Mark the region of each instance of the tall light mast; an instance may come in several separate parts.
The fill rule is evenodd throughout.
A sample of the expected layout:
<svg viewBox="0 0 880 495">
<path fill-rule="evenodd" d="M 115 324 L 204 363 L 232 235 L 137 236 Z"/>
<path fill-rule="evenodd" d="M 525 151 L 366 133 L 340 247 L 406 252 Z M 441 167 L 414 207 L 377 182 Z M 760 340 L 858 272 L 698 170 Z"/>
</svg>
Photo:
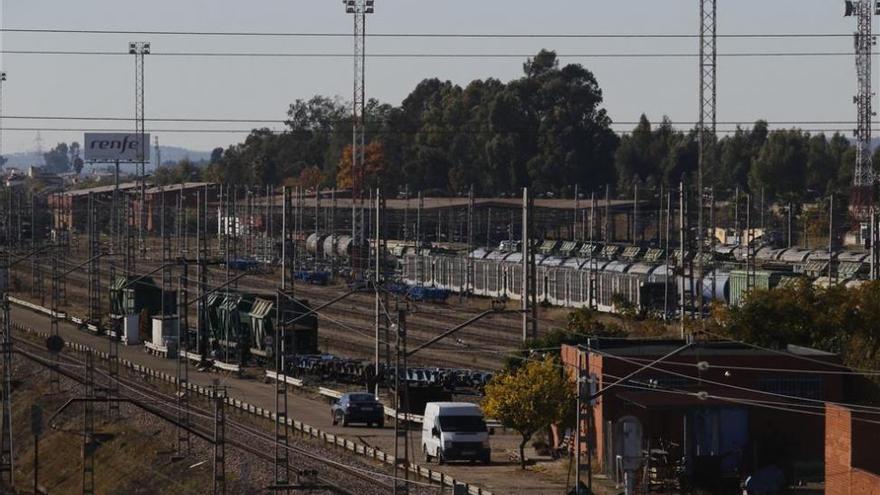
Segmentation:
<svg viewBox="0 0 880 495">
<path fill-rule="evenodd" d="M 703 320 L 703 289 L 705 229 L 704 224 L 704 185 L 703 180 L 706 158 L 716 131 L 717 70 L 717 8 L 717 0 L 700 0 L 700 46 L 699 53 L 700 64 L 699 71 L 700 77 L 699 94 L 700 112 L 697 132 L 699 151 L 698 156 L 697 189 L 696 193 L 698 218 L 697 233 L 696 286 L 699 318 Z M 682 245 L 682 253 L 686 250 Z"/>
<path fill-rule="evenodd" d="M 140 145 L 137 151 L 137 162 L 139 166 L 140 217 L 138 225 L 139 242 L 141 258 L 146 258 L 147 247 L 146 242 L 146 222 L 147 218 L 146 207 L 146 161 L 148 154 L 149 143 L 145 142 L 145 92 L 144 57 L 151 53 L 151 44 L 147 42 L 129 42 L 129 54 L 135 55 L 135 121 L 136 127 L 135 132 L 138 136 Z"/>
<path fill-rule="evenodd" d="M 365 261 L 369 254 L 369 248 L 364 248 L 366 241 L 364 215 L 364 203 L 363 184 L 364 180 L 365 118 L 365 57 L 366 15 L 374 13 L 374 0 L 343 0 L 346 13 L 353 14 L 354 26 L 354 61 L 352 115 L 353 130 L 351 179 L 352 183 L 352 231 L 351 264 L 353 278 L 359 279 L 364 277 Z"/>
</svg>

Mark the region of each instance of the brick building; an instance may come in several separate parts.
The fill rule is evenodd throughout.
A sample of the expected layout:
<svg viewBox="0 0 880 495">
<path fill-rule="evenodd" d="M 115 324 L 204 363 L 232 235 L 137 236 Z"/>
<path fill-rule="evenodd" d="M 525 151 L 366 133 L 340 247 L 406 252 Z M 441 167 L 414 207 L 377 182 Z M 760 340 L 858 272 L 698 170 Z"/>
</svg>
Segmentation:
<svg viewBox="0 0 880 495">
<path fill-rule="evenodd" d="M 687 472 L 693 475 L 733 481 L 767 466 L 776 465 L 783 469 L 789 480 L 821 479 L 825 452 L 824 420 L 814 409 L 825 401 L 841 401 L 843 382 L 840 374 L 809 373 L 804 370 L 839 370 L 839 358 L 834 354 L 790 345 L 785 351 L 765 351 L 734 343 L 697 341 L 688 348 L 637 374 L 598 397 L 589 409 L 592 414 L 588 438 L 592 443 L 599 470 L 613 475 L 621 448 L 621 418 L 634 417 L 641 423 L 643 448 L 660 448 L 672 459 L 682 459 Z M 563 346 L 562 358 L 573 380 L 580 366 L 591 379 L 590 389 L 594 392 L 685 345 L 682 340 L 647 340 L 591 339 L 586 346 Z"/>
<path fill-rule="evenodd" d="M 880 439 L 880 425 L 871 421 L 880 420 L 880 416 L 855 413 L 847 408 L 827 403 L 825 411 L 825 493 L 829 495 L 880 495 L 880 456 L 876 447 Z"/>
<path fill-rule="evenodd" d="M 103 206 L 99 210 L 99 214 L 109 212 L 115 186 L 108 185 L 89 188 L 71 190 L 50 194 L 48 198 L 48 204 L 53 220 L 53 228 L 61 230 L 85 231 L 87 227 L 88 200 L 90 194 Z M 123 193 L 138 189 L 138 182 L 128 182 L 119 184 L 119 191 Z M 98 218 L 102 222 L 109 222 L 108 218 Z"/>
<path fill-rule="evenodd" d="M 189 182 L 181 184 L 173 184 L 148 188 L 145 192 L 146 204 L 146 229 L 150 232 L 157 232 L 160 228 L 161 213 L 163 198 L 168 218 L 173 218 L 178 202 L 182 197 L 184 209 L 195 210 L 198 197 L 207 191 L 209 203 L 214 203 L 218 197 L 219 188 L 216 184 L 203 182 Z M 136 197 L 134 201 L 134 218 L 139 218 L 141 207 L 140 197 Z"/>
</svg>

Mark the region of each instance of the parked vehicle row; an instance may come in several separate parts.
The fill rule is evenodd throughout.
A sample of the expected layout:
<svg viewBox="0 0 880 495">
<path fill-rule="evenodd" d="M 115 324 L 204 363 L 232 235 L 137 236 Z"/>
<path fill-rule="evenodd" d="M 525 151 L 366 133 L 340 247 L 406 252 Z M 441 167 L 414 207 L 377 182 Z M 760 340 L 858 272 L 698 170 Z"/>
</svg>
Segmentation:
<svg viewBox="0 0 880 495">
<path fill-rule="evenodd" d="M 326 380 L 342 383 L 360 384 L 376 382 L 375 366 L 372 362 L 356 359 L 347 359 L 328 354 L 304 355 L 291 356 L 288 360 L 288 372 L 296 376 L 311 376 Z M 410 386 L 439 386 L 448 391 L 461 392 L 480 392 L 493 377 L 491 372 L 478 370 L 429 367 L 408 367 L 405 371 L 401 369 L 399 379 L 407 381 Z M 395 367 L 390 367 L 380 364 L 378 382 L 388 385 L 393 385 L 395 374 Z"/>
<path fill-rule="evenodd" d="M 461 461 L 480 462 L 487 465 L 491 463 L 491 447 L 489 437 L 495 432 L 487 426 L 480 407 L 475 404 L 459 402 L 428 402 L 425 407 L 422 417 L 422 433 L 420 443 L 423 460 L 427 463 L 433 461 L 442 464 L 452 461 Z M 332 403 L 330 409 L 330 418 L 333 425 L 341 425 L 345 427 L 355 423 L 360 423 L 370 427 L 384 427 L 384 406 L 374 394 L 363 392 L 345 393 Z"/>
</svg>

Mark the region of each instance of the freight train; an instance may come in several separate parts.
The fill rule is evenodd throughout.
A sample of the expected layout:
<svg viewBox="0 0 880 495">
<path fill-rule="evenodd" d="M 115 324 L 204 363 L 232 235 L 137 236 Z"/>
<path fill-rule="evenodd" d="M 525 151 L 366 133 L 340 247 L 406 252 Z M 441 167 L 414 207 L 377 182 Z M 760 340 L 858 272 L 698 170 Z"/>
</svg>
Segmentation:
<svg viewBox="0 0 880 495">
<path fill-rule="evenodd" d="M 664 250 L 608 245 L 584 244 L 577 250 L 571 244 L 551 241 L 536 247 L 535 262 L 537 300 L 541 303 L 572 308 L 591 307 L 603 312 L 620 312 L 627 308 L 643 314 L 670 314 L 677 311 L 679 298 L 683 291 L 688 300 L 697 288 L 688 268 L 674 269 L 675 259 L 691 257 L 676 250 L 671 256 L 672 263 L 667 266 Z M 852 286 L 861 283 L 868 269 L 868 254 L 848 251 L 832 253 L 830 257 L 827 251 L 796 248 L 780 249 L 769 247 L 752 248 L 751 261 L 746 262 L 747 249 L 734 246 L 717 246 L 714 255 L 708 254 L 704 260 L 703 299 L 733 306 L 740 305 L 745 294 L 751 288 L 774 289 L 804 278 L 819 286 L 840 283 Z M 522 296 L 523 265 L 521 252 L 512 250 L 509 244 L 498 250 L 477 249 L 467 254 L 434 253 L 424 250 L 417 254 L 409 252 L 400 258 L 402 281 L 411 286 L 434 287 L 458 293 L 467 292 L 479 296 L 520 300 Z M 471 280 L 467 275 L 470 264 L 473 270 Z M 833 278 L 828 278 L 830 266 Z"/>
</svg>

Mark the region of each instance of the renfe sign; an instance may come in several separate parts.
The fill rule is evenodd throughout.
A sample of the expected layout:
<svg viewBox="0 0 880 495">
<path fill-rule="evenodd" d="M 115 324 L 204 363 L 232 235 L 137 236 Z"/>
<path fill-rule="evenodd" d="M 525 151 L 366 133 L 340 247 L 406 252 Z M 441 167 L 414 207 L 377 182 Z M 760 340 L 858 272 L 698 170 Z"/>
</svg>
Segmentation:
<svg viewBox="0 0 880 495">
<path fill-rule="evenodd" d="M 144 140 L 142 144 L 140 134 L 112 133 L 86 133 L 84 141 L 84 161 L 125 162 L 150 162 L 150 134 L 143 134 Z"/>
</svg>

